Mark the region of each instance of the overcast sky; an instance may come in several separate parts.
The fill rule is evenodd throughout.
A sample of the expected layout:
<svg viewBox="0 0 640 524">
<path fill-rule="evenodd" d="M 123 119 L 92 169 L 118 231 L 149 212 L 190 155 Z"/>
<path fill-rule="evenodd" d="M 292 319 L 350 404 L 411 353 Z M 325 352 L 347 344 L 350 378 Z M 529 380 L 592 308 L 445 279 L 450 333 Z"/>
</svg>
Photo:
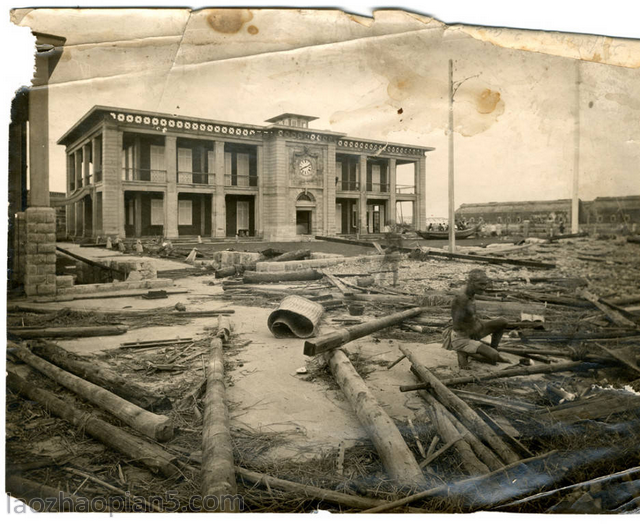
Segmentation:
<svg viewBox="0 0 640 524">
<path fill-rule="evenodd" d="M 474 202 L 570 198 L 574 159 L 575 113 L 580 104 L 580 198 L 640 194 L 640 50 L 624 40 L 589 39 L 576 43 L 551 34 L 538 45 L 558 45 L 589 59 L 581 60 L 507 48 L 500 32 L 490 32 L 491 44 L 481 40 L 477 32 L 452 29 L 408 15 L 390 14 L 373 21 L 357 20 L 331 12 L 317 13 L 247 11 L 232 20 L 210 12 L 162 11 L 100 11 L 52 10 L 30 12 L 19 21 L 35 30 L 67 37 L 67 47 L 54 73 L 50 92 L 51 190 L 64 190 L 64 148 L 54 142 L 94 105 L 105 105 L 256 124 L 285 111 L 319 116 L 311 126 L 345 133 L 358 137 L 436 147 L 427 157 L 427 215 L 447 216 L 447 105 L 448 59 L 455 60 L 454 80 L 467 79 L 457 92 L 455 107 L 455 151 L 456 205 Z M 634 68 L 597 63 L 594 59 L 614 62 L 621 59 L 637 61 Z M 528 46 L 531 40 L 515 35 L 518 47 Z M 577 78 L 580 82 L 579 98 L 575 97 Z"/>
</svg>

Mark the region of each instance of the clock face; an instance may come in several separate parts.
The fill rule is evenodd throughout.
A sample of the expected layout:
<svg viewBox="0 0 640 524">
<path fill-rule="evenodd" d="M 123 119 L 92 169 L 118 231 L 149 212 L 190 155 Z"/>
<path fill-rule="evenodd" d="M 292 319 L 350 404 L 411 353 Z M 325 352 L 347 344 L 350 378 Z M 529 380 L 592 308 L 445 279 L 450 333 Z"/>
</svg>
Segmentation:
<svg viewBox="0 0 640 524">
<path fill-rule="evenodd" d="M 308 159 L 303 159 L 299 161 L 298 166 L 299 171 L 302 176 L 308 177 L 312 175 L 313 173 L 313 169 L 312 162 Z"/>
</svg>

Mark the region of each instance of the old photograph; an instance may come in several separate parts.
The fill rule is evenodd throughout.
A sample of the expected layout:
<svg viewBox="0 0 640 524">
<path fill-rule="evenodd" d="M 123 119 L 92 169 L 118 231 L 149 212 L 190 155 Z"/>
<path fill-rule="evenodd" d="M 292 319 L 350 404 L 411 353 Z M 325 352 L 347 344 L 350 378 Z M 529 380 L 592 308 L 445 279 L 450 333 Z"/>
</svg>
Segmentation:
<svg viewBox="0 0 640 524">
<path fill-rule="evenodd" d="M 540 514 L 623 514 L 640 512 L 640 42 L 630 37 L 452 23 L 406 9 L 376 9 L 369 17 L 333 8 L 40 8 L 11 9 L 11 24 L 33 34 L 34 78 L 13 94 L 8 132 L 5 473 L 8 512 L 175 513 L 249 513 L 440 514 L 490 512 Z"/>
</svg>

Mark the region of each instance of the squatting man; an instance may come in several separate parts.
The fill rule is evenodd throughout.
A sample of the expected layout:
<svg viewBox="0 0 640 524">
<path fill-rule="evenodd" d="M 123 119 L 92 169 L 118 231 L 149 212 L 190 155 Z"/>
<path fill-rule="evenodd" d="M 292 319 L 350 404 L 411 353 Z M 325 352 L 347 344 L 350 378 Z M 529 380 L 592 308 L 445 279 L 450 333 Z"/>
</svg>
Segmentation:
<svg viewBox="0 0 640 524">
<path fill-rule="evenodd" d="M 451 306 L 452 325 L 443 331 L 443 346 L 447 349 L 453 350 L 457 352 L 459 368 L 464 369 L 469 369 L 468 357 L 495 365 L 498 362 L 511 363 L 496 350 L 508 323 L 504 318 L 481 322 L 477 315 L 476 308 L 475 295 L 487 289 L 490 280 L 483 270 L 473 270 L 469 272 L 466 287 L 463 293 L 457 294 Z M 491 334 L 490 345 L 483 343 L 481 339 Z"/>
</svg>

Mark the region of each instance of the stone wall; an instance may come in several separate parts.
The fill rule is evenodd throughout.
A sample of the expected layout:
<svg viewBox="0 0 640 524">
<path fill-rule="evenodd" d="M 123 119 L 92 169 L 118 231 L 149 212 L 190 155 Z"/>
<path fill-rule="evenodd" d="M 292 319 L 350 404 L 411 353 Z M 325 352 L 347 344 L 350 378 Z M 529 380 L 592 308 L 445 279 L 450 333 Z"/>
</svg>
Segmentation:
<svg viewBox="0 0 640 524">
<path fill-rule="evenodd" d="M 32 207 L 27 209 L 25 213 L 26 231 L 26 241 L 24 261 L 24 288 L 27 296 L 46 295 L 54 295 L 56 291 L 56 216 L 54 208 L 42 207 Z"/>
</svg>

